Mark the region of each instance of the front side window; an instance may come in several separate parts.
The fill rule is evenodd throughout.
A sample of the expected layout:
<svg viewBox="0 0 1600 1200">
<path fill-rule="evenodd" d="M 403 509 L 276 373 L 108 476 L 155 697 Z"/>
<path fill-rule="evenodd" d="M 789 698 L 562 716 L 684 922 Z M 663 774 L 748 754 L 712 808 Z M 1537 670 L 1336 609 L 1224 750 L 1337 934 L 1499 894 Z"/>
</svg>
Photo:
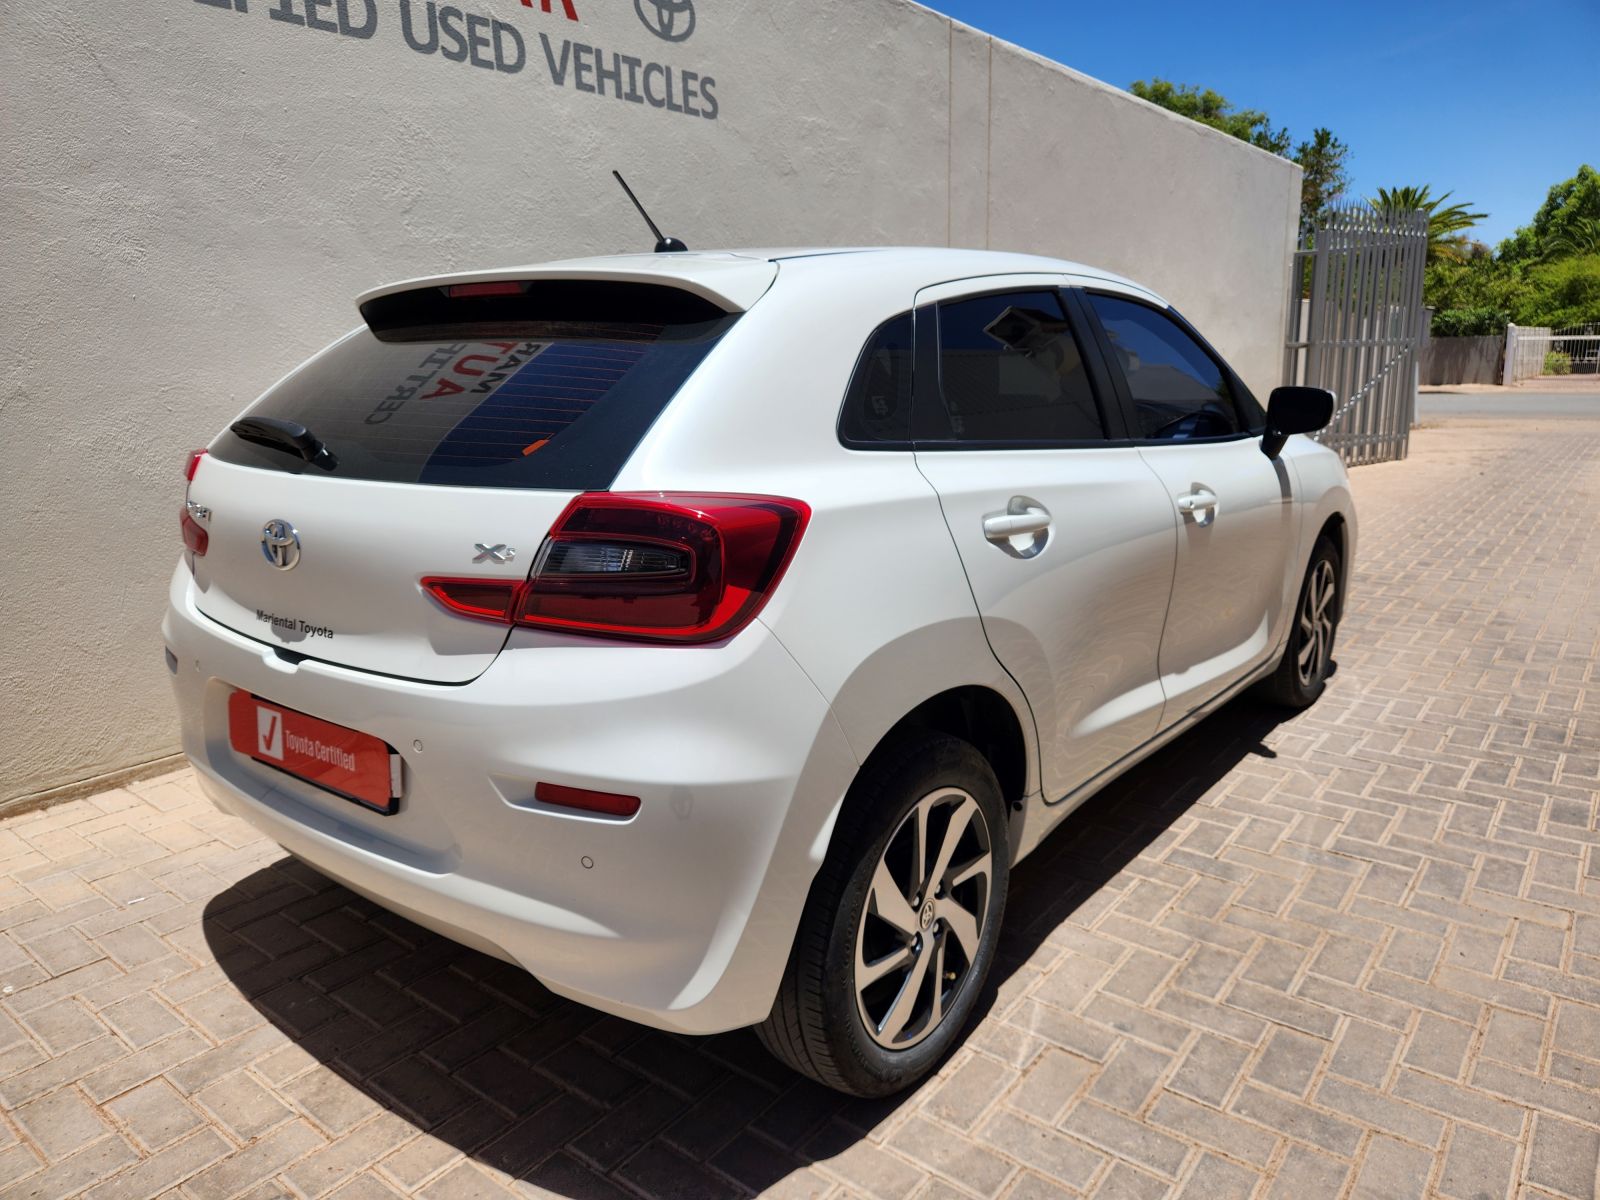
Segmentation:
<svg viewBox="0 0 1600 1200">
<path fill-rule="evenodd" d="M 952 437 L 963 443 L 1055 443 L 1105 440 L 1107 433 L 1080 349 L 1057 293 L 1045 290 L 984 296 L 945 304 L 939 308 L 940 390 Z"/>
<path fill-rule="evenodd" d="M 1141 437 L 1154 440 L 1186 440 L 1232 436 L 1244 432 L 1248 425 L 1240 420 L 1238 404 L 1225 374 L 1211 355 L 1171 318 L 1149 306 L 1111 296 L 1090 293 L 1087 297 L 1110 341 L 1112 366 L 1124 376 L 1136 412 Z"/>
<path fill-rule="evenodd" d="M 906 444 L 910 440 L 914 361 L 914 322 L 911 313 L 907 313 L 888 322 L 875 331 L 862 352 L 848 390 L 840 422 L 840 437 L 845 445 L 867 447 L 889 443 Z"/>
</svg>

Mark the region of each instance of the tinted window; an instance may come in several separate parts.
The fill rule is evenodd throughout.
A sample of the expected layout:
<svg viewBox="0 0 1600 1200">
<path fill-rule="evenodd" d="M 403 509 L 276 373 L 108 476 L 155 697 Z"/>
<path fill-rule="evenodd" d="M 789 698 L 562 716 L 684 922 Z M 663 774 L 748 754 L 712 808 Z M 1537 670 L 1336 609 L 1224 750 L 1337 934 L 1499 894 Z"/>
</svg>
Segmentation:
<svg viewBox="0 0 1600 1200">
<path fill-rule="evenodd" d="M 847 445 L 909 441 L 913 392 L 914 346 L 914 323 L 910 313 L 886 323 L 875 332 L 864 349 L 847 393 L 840 424 L 841 436 Z"/>
<path fill-rule="evenodd" d="M 1092 293 L 1088 297 L 1110 340 L 1114 367 L 1120 368 L 1127 382 L 1143 438 L 1174 440 L 1227 436 L 1242 432 L 1251 422 L 1241 421 L 1235 396 L 1219 364 L 1173 319 L 1143 304 Z"/>
<path fill-rule="evenodd" d="M 290 420 L 309 427 L 337 456 L 336 477 L 449 486 L 579 489 L 607 488 L 649 427 L 734 321 L 729 315 L 677 323 L 644 321 L 645 313 L 630 313 L 628 321 L 507 319 L 486 333 L 482 323 L 430 328 L 422 340 L 382 340 L 366 329 L 346 339 L 276 386 L 248 414 Z M 225 461 L 288 472 L 319 471 L 292 455 L 246 442 L 225 431 L 211 451 Z"/>
<path fill-rule="evenodd" d="M 1054 292 L 1042 291 L 988 296 L 941 305 L 939 313 L 941 389 L 952 435 L 962 442 L 1055 442 L 1105 439 L 1106 433 L 1077 341 L 1072 332 L 1060 300 Z"/>
</svg>

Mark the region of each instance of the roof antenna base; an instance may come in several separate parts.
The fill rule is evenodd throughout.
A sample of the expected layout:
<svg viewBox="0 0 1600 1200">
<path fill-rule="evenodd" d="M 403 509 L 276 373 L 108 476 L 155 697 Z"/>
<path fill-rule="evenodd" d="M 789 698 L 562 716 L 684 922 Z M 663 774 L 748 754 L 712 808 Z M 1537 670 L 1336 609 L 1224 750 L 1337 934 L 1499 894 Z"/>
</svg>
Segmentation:
<svg viewBox="0 0 1600 1200">
<path fill-rule="evenodd" d="M 674 237 L 664 235 L 660 229 L 651 218 L 640 201 L 618 171 L 613 170 L 613 175 L 635 207 L 657 240 L 655 248 L 655 253 L 680 253 L 687 252 L 689 248 L 684 242 Z"/>
</svg>

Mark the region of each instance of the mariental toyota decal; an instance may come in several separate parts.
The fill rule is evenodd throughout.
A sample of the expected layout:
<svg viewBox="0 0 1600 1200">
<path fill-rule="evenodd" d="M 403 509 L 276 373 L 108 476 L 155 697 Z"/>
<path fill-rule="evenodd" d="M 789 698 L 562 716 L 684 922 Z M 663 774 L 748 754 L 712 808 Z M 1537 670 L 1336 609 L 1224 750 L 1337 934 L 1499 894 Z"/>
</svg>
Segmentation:
<svg viewBox="0 0 1600 1200">
<path fill-rule="evenodd" d="M 547 75 L 552 86 L 714 122 L 721 114 L 715 78 L 703 70 L 657 60 L 653 55 L 687 47 L 698 27 L 697 0 L 633 0 L 631 8 L 638 20 L 605 35 L 618 39 L 607 48 L 554 33 L 548 28 L 528 32 L 501 17 L 506 10 L 561 22 L 584 24 L 578 5 L 587 10 L 592 0 L 479 0 L 500 5 L 502 12 L 480 11 L 435 0 L 275 0 L 252 7 L 250 0 L 193 0 L 197 4 L 251 18 L 260 13 L 284 30 L 330 34 L 364 42 L 384 37 L 397 39 L 415 53 L 445 63 L 510 75 Z M 625 1 L 608 6 L 606 18 L 628 10 Z"/>
</svg>

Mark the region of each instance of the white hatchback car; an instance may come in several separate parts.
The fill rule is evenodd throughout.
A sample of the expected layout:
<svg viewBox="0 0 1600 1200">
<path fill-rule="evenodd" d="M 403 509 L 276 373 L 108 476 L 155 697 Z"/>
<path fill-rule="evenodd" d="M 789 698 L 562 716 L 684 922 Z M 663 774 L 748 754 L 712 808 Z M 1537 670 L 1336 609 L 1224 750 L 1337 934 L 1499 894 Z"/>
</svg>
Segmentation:
<svg viewBox="0 0 1600 1200">
<path fill-rule="evenodd" d="M 1346 475 L 1336 454 L 1303 437 L 1330 419 L 1328 392 L 1280 388 L 1267 412 L 1201 337 L 1151 291 L 1079 264 L 998 253 L 916 249 L 629 255 L 410 281 L 362 297 L 363 325 L 281 381 L 189 463 L 182 556 L 163 629 L 189 756 L 210 795 L 312 866 L 415 922 L 524 967 L 557 994 L 662 1029 L 701 1034 L 755 1025 L 769 1050 L 827 1085 L 861 1095 L 893 1092 L 926 1074 L 962 1033 L 994 956 L 1010 867 L 1092 792 L 1257 680 L 1287 705 L 1308 705 L 1323 689 L 1357 532 Z"/>
</svg>

